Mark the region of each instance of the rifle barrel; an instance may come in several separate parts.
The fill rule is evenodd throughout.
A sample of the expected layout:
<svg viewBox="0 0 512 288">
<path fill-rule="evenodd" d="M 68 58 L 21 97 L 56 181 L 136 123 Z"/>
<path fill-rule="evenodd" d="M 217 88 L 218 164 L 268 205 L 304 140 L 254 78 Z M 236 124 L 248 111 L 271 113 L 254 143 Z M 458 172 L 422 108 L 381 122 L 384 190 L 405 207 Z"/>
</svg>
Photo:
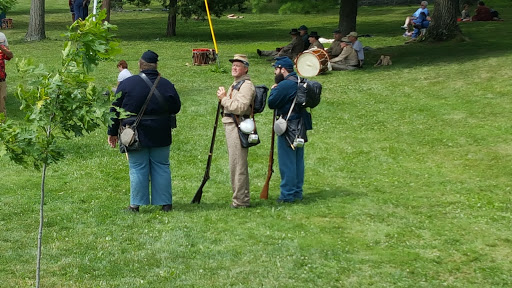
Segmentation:
<svg viewBox="0 0 512 288">
<path fill-rule="evenodd" d="M 210 177 L 210 170 L 212 159 L 214 148 L 216 133 L 221 106 L 221 104 L 219 100 L 216 112 L 215 122 L 211 140 L 210 148 L 207 161 L 205 173 L 201 184 L 193 198 L 191 202 L 192 204 L 196 203 L 199 204 L 201 200 L 203 192 L 203 188 Z"/>
<path fill-rule="evenodd" d="M 273 166 L 274 158 L 273 160 L 274 153 L 274 149 L 275 135 L 274 126 L 276 118 L 276 112 L 274 109 L 272 127 L 271 141 L 269 157 L 269 161 L 267 175 L 265 183 L 260 194 L 260 199 L 268 199 L 269 185 L 273 172 Z"/>
</svg>

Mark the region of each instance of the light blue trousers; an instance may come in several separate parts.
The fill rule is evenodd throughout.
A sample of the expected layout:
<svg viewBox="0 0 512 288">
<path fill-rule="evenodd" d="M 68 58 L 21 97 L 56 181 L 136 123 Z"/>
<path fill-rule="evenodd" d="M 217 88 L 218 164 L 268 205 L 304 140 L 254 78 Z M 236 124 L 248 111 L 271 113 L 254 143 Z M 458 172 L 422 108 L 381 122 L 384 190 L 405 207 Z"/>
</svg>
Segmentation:
<svg viewBox="0 0 512 288">
<path fill-rule="evenodd" d="M 144 148 L 139 151 L 128 152 L 129 164 L 130 186 L 130 205 L 161 205 L 172 204 L 172 190 L 170 166 L 169 156 L 170 152 L 170 145 L 163 147 Z M 151 201 L 149 187 L 151 182 Z"/>
<path fill-rule="evenodd" d="M 280 189 L 280 195 L 279 200 L 286 202 L 292 202 L 298 200 L 302 200 L 303 196 L 304 172 L 304 147 L 292 149 L 284 136 L 278 136 L 277 145 L 278 143 L 278 159 L 281 178 Z"/>
</svg>

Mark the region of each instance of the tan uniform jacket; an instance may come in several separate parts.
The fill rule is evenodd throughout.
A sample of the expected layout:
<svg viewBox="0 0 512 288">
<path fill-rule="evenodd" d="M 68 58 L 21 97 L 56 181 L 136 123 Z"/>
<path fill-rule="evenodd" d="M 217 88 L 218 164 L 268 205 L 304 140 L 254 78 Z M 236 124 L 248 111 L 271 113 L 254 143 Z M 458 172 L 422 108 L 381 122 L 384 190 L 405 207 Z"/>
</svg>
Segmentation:
<svg viewBox="0 0 512 288">
<path fill-rule="evenodd" d="M 310 45 L 308 49 L 318 48 L 319 49 L 324 49 L 324 47 L 322 43 L 321 44 L 318 40 L 316 41 Z"/>
<path fill-rule="evenodd" d="M 291 43 L 283 47 L 281 51 L 279 52 L 277 56 L 287 56 L 293 60 L 294 59 L 303 51 L 303 43 L 301 38 L 299 37 L 294 37 Z"/>
<path fill-rule="evenodd" d="M 223 108 L 224 113 L 229 113 L 237 115 L 251 115 L 252 105 L 255 95 L 255 89 L 254 85 L 250 80 L 250 76 L 246 74 L 235 80 L 228 90 L 227 93 L 227 97 L 222 98 L 221 104 Z M 233 90 L 233 86 L 241 80 L 245 80 L 245 82 L 241 85 L 239 90 Z M 232 116 L 231 118 L 226 116 L 222 118 L 222 123 L 229 123 L 233 122 Z"/>
<path fill-rule="evenodd" d="M 337 40 L 334 40 L 331 44 L 329 48 L 326 50 L 330 58 L 333 58 L 341 54 L 342 50 L 341 45 L 340 47 L 341 41 Z"/>
<path fill-rule="evenodd" d="M 351 45 L 347 45 L 342 51 L 340 55 L 330 60 L 331 63 L 334 63 L 339 62 L 350 66 L 359 65 L 359 61 L 358 59 L 357 52 L 353 49 Z"/>
</svg>

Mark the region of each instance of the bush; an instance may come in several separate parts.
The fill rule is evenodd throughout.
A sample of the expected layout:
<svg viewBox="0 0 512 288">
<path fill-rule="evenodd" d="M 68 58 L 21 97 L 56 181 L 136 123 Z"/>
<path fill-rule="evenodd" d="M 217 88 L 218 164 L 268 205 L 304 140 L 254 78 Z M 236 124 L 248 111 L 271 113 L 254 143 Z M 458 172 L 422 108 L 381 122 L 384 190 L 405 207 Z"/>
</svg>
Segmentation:
<svg viewBox="0 0 512 288">
<path fill-rule="evenodd" d="M 0 3 L 0 13 L 3 12 L 5 13 L 9 11 L 17 4 L 17 0 L 1 0 Z"/>
</svg>

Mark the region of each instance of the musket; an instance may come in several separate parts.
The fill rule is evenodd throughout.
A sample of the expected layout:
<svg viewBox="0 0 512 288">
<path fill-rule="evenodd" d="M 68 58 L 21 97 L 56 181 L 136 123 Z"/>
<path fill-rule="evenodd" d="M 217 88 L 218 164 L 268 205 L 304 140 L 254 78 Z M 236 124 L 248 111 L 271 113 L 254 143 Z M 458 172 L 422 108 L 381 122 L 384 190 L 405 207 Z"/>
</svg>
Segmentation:
<svg viewBox="0 0 512 288">
<path fill-rule="evenodd" d="M 263 199 L 268 199 L 268 197 L 269 183 L 273 173 L 274 151 L 275 133 L 274 129 L 274 125 L 276 118 L 276 110 L 274 110 L 273 117 L 272 129 L 271 140 L 270 150 L 269 157 L 269 161 L 267 175 L 265 183 L 260 194 L 260 198 Z"/>
<path fill-rule="evenodd" d="M 210 179 L 210 168 L 212 160 L 213 150 L 214 152 L 214 146 L 218 121 L 220 113 L 221 105 L 220 100 L 217 107 L 215 122 L 213 130 L 208 158 L 205 173 L 203 177 L 202 182 L 194 197 L 191 202 L 192 204 L 195 203 L 199 204 L 201 200 L 203 192 L 203 188 L 208 180 Z"/>
</svg>

